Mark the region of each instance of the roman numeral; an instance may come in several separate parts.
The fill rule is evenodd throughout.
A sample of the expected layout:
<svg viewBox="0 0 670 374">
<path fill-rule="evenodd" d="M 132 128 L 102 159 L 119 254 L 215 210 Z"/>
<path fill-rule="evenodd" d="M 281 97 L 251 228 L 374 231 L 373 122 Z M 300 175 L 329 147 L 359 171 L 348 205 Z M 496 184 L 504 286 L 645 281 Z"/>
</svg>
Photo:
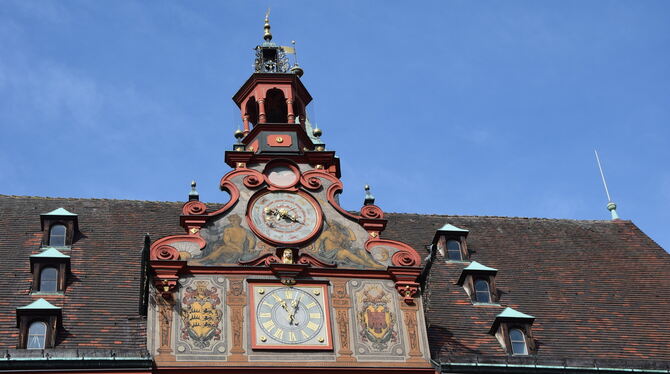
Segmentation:
<svg viewBox="0 0 670 374">
<path fill-rule="evenodd" d="M 310 309 L 311 308 L 317 305 L 316 304 L 315 302 L 310 302 L 310 303 L 306 305 L 306 308 Z"/>
<path fill-rule="evenodd" d="M 275 326 L 274 322 L 271 320 L 269 320 L 263 323 L 263 327 L 267 330 L 269 330 L 271 331 Z"/>
<path fill-rule="evenodd" d="M 309 323 L 308 321 L 307 328 L 308 328 L 312 330 L 312 331 L 316 331 L 318 329 L 318 325 L 311 321 Z"/>
<path fill-rule="evenodd" d="M 277 328 L 274 333 L 273 336 L 278 339 L 282 339 L 284 331 L 278 328 Z"/>
<path fill-rule="evenodd" d="M 278 302 L 282 301 L 282 300 L 279 296 L 278 297 L 276 293 L 272 293 L 273 298 Z"/>
<path fill-rule="evenodd" d="M 259 316 L 262 317 L 267 318 L 271 317 L 271 313 L 260 313 Z"/>
<path fill-rule="evenodd" d="M 321 314 L 319 313 L 311 313 L 309 314 L 310 318 L 316 319 L 320 319 L 321 318 Z"/>
<path fill-rule="evenodd" d="M 304 330 L 300 330 L 301 334 L 303 337 L 304 338 L 309 338 L 309 335 L 307 333 L 306 334 Z"/>
<path fill-rule="evenodd" d="M 294 332 L 289 332 L 288 335 L 288 340 L 294 342 L 297 340 L 296 336 Z"/>
<path fill-rule="evenodd" d="M 267 306 L 271 308 L 273 305 L 267 302 L 268 301 L 263 301 L 263 302 L 262 304 Z"/>
<path fill-rule="evenodd" d="M 293 292 L 290 290 L 286 290 L 285 293 L 285 298 L 288 299 L 293 299 Z"/>
</svg>

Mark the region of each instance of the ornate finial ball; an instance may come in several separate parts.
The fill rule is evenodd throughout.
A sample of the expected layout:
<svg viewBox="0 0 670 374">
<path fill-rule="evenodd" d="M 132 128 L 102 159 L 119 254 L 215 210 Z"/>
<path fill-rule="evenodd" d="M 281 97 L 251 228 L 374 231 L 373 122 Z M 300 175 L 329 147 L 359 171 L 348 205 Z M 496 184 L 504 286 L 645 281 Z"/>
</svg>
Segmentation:
<svg viewBox="0 0 670 374">
<path fill-rule="evenodd" d="M 191 187 L 194 188 L 196 187 L 196 182 L 194 179 L 191 183 Z"/>
<path fill-rule="evenodd" d="M 318 127 L 313 129 L 313 135 L 318 138 L 322 136 L 322 131 Z"/>
<path fill-rule="evenodd" d="M 298 76 L 298 77 L 302 77 L 304 74 L 304 70 L 300 67 L 297 64 L 290 68 L 290 72 Z"/>
<path fill-rule="evenodd" d="M 291 43 L 294 44 L 297 42 L 294 40 L 292 40 Z"/>
<path fill-rule="evenodd" d="M 365 191 L 369 191 L 370 190 L 370 186 L 366 184 L 364 187 Z"/>
<path fill-rule="evenodd" d="M 237 139 L 242 139 L 244 136 L 244 132 L 239 129 L 237 129 L 234 133 L 234 137 Z"/>
<path fill-rule="evenodd" d="M 616 205 L 615 203 L 611 202 L 610 201 L 607 205 L 607 209 L 611 211 L 611 210 L 615 210 L 617 206 Z"/>
</svg>

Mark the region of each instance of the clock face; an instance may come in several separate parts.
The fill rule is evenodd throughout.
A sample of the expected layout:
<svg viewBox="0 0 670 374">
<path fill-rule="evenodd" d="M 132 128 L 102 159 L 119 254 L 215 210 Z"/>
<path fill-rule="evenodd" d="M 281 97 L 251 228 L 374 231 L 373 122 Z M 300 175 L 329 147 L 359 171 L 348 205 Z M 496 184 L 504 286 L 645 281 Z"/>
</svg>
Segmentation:
<svg viewBox="0 0 670 374">
<path fill-rule="evenodd" d="M 297 244 L 312 238 L 318 231 L 321 225 L 321 210 L 316 201 L 304 193 L 278 192 L 266 192 L 252 199 L 249 205 L 248 216 L 250 227 L 256 234 L 272 243 L 281 244 Z"/>
<path fill-rule="evenodd" d="M 261 284 L 253 284 L 252 289 L 253 321 L 254 325 L 252 341 L 254 348 L 283 349 L 332 349 L 327 309 L 326 296 L 327 289 L 325 285 L 314 285 L 287 287 L 281 285 Z"/>
</svg>

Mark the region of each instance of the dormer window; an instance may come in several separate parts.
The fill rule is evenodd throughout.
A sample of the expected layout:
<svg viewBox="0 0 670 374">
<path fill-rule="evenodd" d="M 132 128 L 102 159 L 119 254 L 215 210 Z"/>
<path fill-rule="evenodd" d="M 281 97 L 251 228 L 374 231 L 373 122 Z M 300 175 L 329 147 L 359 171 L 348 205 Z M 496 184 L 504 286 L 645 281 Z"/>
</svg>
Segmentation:
<svg viewBox="0 0 670 374">
<path fill-rule="evenodd" d="M 491 303 L 491 295 L 488 281 L 480 278 L 475 280 L 474 286 L 475 290 L 475 298 L 476 302 L 481 303 Z"/>
<path fill-rule="evenodd" d="M 31 270 L 33 274 L 33 294 L 38 293 L 49 293 L 47 294 L 61 293 L 65 292 L 66 278 L 70 262 L 70 256 L 65 255 L 52 246 L 40 253 L 30 256 Z"/>
<path fill-rule="evenodd" d="M 447 257 L 449 260 L 456 261 L 461 261 L 463 260 L 462 255 L 462 251 L 461 246 L 459 241 L 455 240 L 451 239 L 453 240 L 447 240 L 446 244 L 447 250 Z"/>
<path fill-rule="evenodd" d="M 495 277 L 497 273 L 497 269 L 486 266 L 474 261 L 472 261 L 468 266 L 463 269 L 459 278 L 457 284 L 463 287 L 465 291 L 470 297 L 473 304 L 493 304 L 498 302 L 498 298 L 495 286 Z"/>
<path fill-rule="evenodd" d="M 514 328 L 509 331 L 509 338 L 513 356 L 514 355 L 527 355 L 528 353 L 525 335 L 521 329 Z"/>
<path fill-rule="evenodd" d="M 490 334 L 494 335 L 504 350 L 510 355 L 520 356 L 534 353 L 535 349 L 535 345 L 531 333 L 531 327 L 534 321 L 535 317 L 525 314 L 508 307 L 504 309 L 501 313 L 497 315 L 489 332 Z"/>
<path fill-rule="evenodd" d="M 56 247 L 65 247 L 67 230 L 65 226 L 60 224 L 56 224 L 51 227 L 50 231 L 49 240 L 49 246 Z"/>
<path fill-rule="evenodd" d="M 433 244 L 437 245 L 438 253 L 448 261 L 458 262 L 467 261 L 469 256 L 467 251 L 466 238 L 468 234 L 468 230 L 462 229 L 448 223 L 438 229 L 433 240 Z"/>
<path fill-rule="evenodd" d="M 17 347 L 23 349 L 48 349 L 54 347 L 56 339 L 56 333 L 62 318 L 61 308 L 56 306 L 41 298 L 26 306 L 16 308 L 17 326 L 19 329 L 19 339 Z"/>
<path fill-rule="evenodd" d="M 39 282 L 39 292 L 46 292 L 53 293 L 57 292 L 58 271 L 55 267 L 49 266 L 41 269 L 40 273 Z"/>
<path fill-rule="evenodd" d="M 26 348 L 29 349 L 44 349 L 45 347 L 47 331 L 47 326 L 45 322 L 39 321 L 35 321 L 30 324 L 28 331 L 27 343 Z"/>
<path fill-rule="evenodd" d="M 63 208 L 59 208 L 45 214 L 40 215 L 43 235 L 42 244 L 43 247 L 54 247 L 62 249 L 68 249 L 73 243 L 75 239 L 75 235 L 78 230 L 78 223 L 77 214 L 72 213 Z"/>
</svg>

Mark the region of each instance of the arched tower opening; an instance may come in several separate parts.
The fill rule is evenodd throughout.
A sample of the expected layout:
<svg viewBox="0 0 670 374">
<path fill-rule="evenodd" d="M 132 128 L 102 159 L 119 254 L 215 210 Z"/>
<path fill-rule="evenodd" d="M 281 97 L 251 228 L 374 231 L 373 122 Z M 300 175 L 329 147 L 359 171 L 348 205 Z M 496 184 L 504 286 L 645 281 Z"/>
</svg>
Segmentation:
<svg viewBox="0 0 670 374">
<path fill-rule="evenodd" d="M 267 118 L 267 123 L 288 123 L 288 112 L 287 103 L 286 99 L 282 90 L 278 89 L 269 89 L 266 95 L 265 105 Z"/>
</svg>

